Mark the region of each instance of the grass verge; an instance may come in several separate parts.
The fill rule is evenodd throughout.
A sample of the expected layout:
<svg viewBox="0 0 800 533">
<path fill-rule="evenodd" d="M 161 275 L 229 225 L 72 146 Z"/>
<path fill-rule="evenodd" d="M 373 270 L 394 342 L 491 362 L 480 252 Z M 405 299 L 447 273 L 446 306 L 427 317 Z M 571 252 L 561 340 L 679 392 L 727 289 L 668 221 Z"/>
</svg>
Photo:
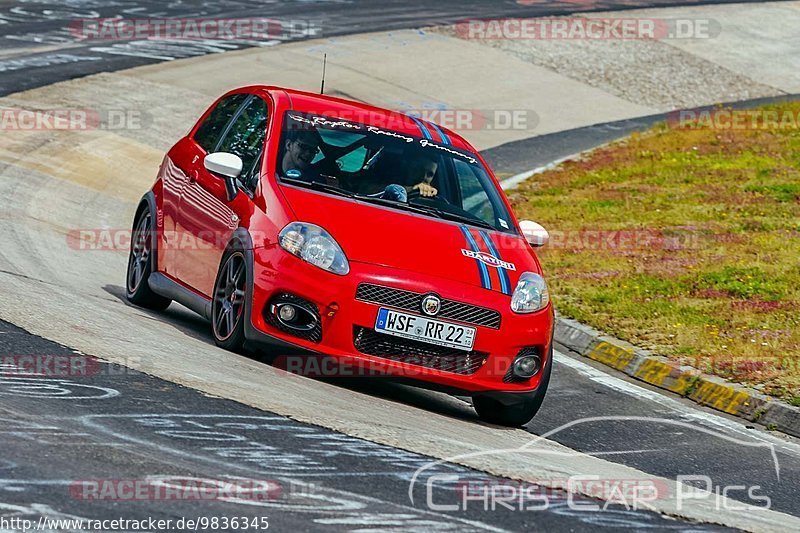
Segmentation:
<svg viewBox="0 0 800 533">
<path fill-rule="evenodd" d="M 800 128 L 800 102 L 763 107 L 750 112 L 742 128 L 714 120 L 680 125 L 663 123 L 648 131 L 594 151 L 583 160 L 567 162 L 522 184 L 509 195 L 519 217 L 536 220 L 551 231 L 551 243 L 539 253 L 559 312 L 639 346 L 708 372 L 763 389 L 766 393 L 800 403 Z M 772 121 L 775 112 L 783 120 Z"/>
</svg>

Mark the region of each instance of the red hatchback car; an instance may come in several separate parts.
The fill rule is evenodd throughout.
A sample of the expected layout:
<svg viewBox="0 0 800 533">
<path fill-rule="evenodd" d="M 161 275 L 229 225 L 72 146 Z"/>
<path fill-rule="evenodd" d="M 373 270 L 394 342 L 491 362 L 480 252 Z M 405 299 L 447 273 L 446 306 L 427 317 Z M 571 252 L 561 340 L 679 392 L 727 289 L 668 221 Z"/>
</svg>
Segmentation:
<svg viewBox="0 0 800 533">
<path fill-rule="evenodd" d="M 544 398 L 552 368 L 553 309 L 534 248 L 547 242 L 547 231 L 531 221 L 517 221 L 498 183 L 477 151 L 454 132 L 414 117 L 337 98 L 268 86 L 251 86 L 232 91 L 219 99 L 166 155 L 155 183 L 136 210 L 126 284 L 128 301 L 152 309 L 163 309 L 175 300 L 210 320 L 217 345 L 235 351 L 248 344 L 269 348 L 269 353 L 302 361 L 322 356 L 342 366 L 471 397 L 481 419 L 506 425 L 523 425 L 536 414 Z"/>
</svg>

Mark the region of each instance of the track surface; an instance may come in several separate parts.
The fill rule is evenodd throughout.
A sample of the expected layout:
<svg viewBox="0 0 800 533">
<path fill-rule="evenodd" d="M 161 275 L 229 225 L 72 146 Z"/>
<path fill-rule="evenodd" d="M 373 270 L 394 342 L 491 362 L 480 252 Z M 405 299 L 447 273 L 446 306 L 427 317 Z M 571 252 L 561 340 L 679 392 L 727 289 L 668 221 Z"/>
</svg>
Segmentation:
<svg viewBox="0 0 800 533">
<path fill-rule="evenodd" d="M 657 123 L 666 121 L 671 113 L 660 113 L 647 116 L 599 124 L 527 138 L 522 140 L 510 142 L 482 151 L 490 167 L 506 174 L 522 174 L 538 167 L 542 167 L 558 160 L 569 157 L 627 136 L 634 132 L 646 130 Z M 800 100 L 800 94 L 787 95 L 754 99 L 740 102 L 730 102 L 722 105 L 736 109 L 750 108 L 771 103 Z M 705 106 L 694 109 L 697 111 L 713 109 L 718 106 Z"/>
<path fill-rule="evenodd" d="M 42 376 L 13 373 L 0 378 L 3 462 L 0 472 L 0 516 L 19 516 L 37 521 L 42 512 L 50 519 L 78 517 L 88 519 L 197 519 L 201 517 L 246 517 L 251 520 L 267 516 L 270 528 L 280 531 L 326 530 L 345 531 L 368 526 L 424 531 L 581 530 L 649 529 L 654 531 L 683 529 L 688 526 L 651 512 L 632 511 L 613 505 L 601 513 L 570 510 L 565 492 L 547 492 L 551 507 L 546 511 L 488 510 L 477 500 L 468 503 L 465 512 L 435 512 L 409 503 L 408 486 L 414 472 L 432 461 L 426 457 L 361 440 L 221 399 L 211 398 L 195 391 L 85 356 L 0 321 L 0 351 L 36 353 L 75 362 L 72 366 L 88 369 L 70 376 Z M 457 475 L 460 482 L 499 487 L 503 480 L 447 463 L 428 471 L 426 475 Z M 451 505 L 459 502 L 458 484 L 433 483 L 430 496 L 435 503 Z M 224 500 L 212 491 L 226 481 L 239 484 L 241 492 Z M 125 491 L 125 482 L 150 487 L 148 495 L 138 498 Z M 429 493 L 423 481 L 416 485 L 415 498 L 425 499 Z M 600 501 L 577 498 L 576 505 L 604 505 Z M 206 489 L 204 499 L 190 493 L 194 486 Z M 723 528 L 694 525 L 693 530 L 718 531 Z M 178 489 L 167 497 L 166 486 Z"/>
<path fill-rule="evenodd" d="M 562 506 L 538 513 L 470 512 L 450 516 L 428 512 L 424 506 L 411 507 L 406 494 L 409 476 L 428 458 L 357 439 L 234 402 L 212 398 L 192 390 L 129 370 L 117 375 L 105 364 L 97 375 L 70 379 L 66 398 L 40 394 L 45 383 L 19 388 L 19 375 L 1 380 L 5 423 L 1 512 L 34 515 L 68 513 L 85 517 L 202 516 L 268 515 L 273 526 L 300 530 L 326 528 L 355 529 L 373 525 L 430 530 L 436 527 L 470 530 L 480 523 L 508 529 L 565 529 L 688 527 L 650 513 L 620 511 L 575 516 Z M 213 346 L 206 323 L 174 306 L 164 314 L 149 314 L 127 306 L 119 299 L 125 259 L 115 254 L 62 256 L 63 235 L 50 233 L 50 224 L 75 228 L 97 223 L 97 214 L 112 227 L 126 227 L 131 205 L 81 191 L 38 174 L 0 164 L 0 200 L 10 213 L 0 245 L 0 310 L 20 321 L 52 325 L 52 337 L 102 358 L 119 359 L 127 354 L 154 360 L 152 367 L 196 388 L 208 389 L 210 377 L 203 367 L 216 367 L 220 395 L 247 399 L 247 390 L 284 397 L 264 400 L 307 419 L 330 418 L 324 425 L 348 432 L 360 422 L 386 426 L 387 441 L 402 427 L 418 427 L 420 441 L 438 431 L 451 432 L 453 440 L 480 449 L 491 448 L 506 432 L 479 425 L 471 407 L 463 401 L 397 385 L 368 382 L 315 382 L 297 377 L 289 386 L 259 361 L 224 353 Z M 707 475 L 715 485 L 758 485 L 757 494 L 770 496 L 773 509 L 800 517 L 800 503 L 793 497 L 800 489 L 800 447 L 797 442 L 687 404 L 559 353 L 551 391 L 539 416 L 525 429 L 578 451 L 670 480 L 681 474 Z M 92 1 L 71 3 L 81 12 L 65 11 L 61 3 L 15 2 L 20 11 L 0 2 L 5 38 L 0 45 L 0 95 L 96 72 L 121 69 L 164 59 L 118 54 L 132 43 L 101 44 L 107 51 L 91 50 L 97 46 L 57 42 L 61 27 L 87 10 L 129 17 L 198 15 L 193 3 L 115 2 L 113 8 L 93 7 Z M 519 6 L 516 2 L 470 3 L 444 1 L 409 16 L 403 3 L 341 2 L 295 2 L 275 4 L 270 16 L 304 18 L 311 12 L 325 20 L 323 36 L 412 26 L 478 16 L 563 14 L 577 10 L 573 2 Z M 68 492 L 75 480 L 108 478 L 143 479 L 151 475 L 217 479 L 233 476 L 274 480 L 289 497 L 263 508 L 232 502 L 82 502 Z M 524 141 L 489 151 L 488 156 L 500 170 L 516 173 L 587 148 L 646 125 L 654 116 L 642 120 L 596 126 Z M 180 432 L 188 425 L 205 431 L 221 422 L 202 416 L 241 417 L 269 423 L 269 431 L 242 429 L 248 442 L 272 447 L 277 457 L 266 469 L 229 457 L 221 461 L 205 438 L 189 439 L 155 433 L 151 424 L 176 424 Z M 0 328 L 0 355 L 68 354 L 73 352 L 4 323 Z M 209 2 L 205 16 L 252 16 L 253 2 Z M 120 393 L 98 401 L 71 397 L 74 390 L 96 390 L 94 386 Z M 181 42 L 169 51 L 176 59 L 215 50 Z M 608 2 L 587 8 L 662 5 L 658 2 Z M 292 471 L 273 466 L 300 449 L 305 462 L 292 459 Z M 37 37 L 54 46 L 53 50 L 27 49 Z M 464 476 L 484 476 L 450 465 L 446 469 Z M 728 497 L 758 505 L 740 491 Z M 475 428 L 490 438 L 472 443 Z M 252 43 L 229 43 L 221 49 L 244 47 Z M 317 471 L 298 470 L 297 465 L 313 464 Z M 53 64 L 56 55 L 68 63 Z"/>
<path fill-rule="evenodd" d="M 154 0 L 88 0 L 65 2 L 51 0 L 35 1 L 0 1 L 0 48 L 0 96 L 90 74 L 113 71 L 167 60 L 184 58 L 254 46 L 270 46 L 286 40 L 339 36 L 349 34 L 408 28 L 451 22 L 471 18 L 552 16 L 578 12 L 644 7 L 730 3 L 735 0 L 698 1 L 643 0 L 577 1 L 571 0 L 491 1 L 469 0 L 425 0 L 411 4 L 402 0 L 332 0 L 308 1 L 210 0 L 162 2 Z M 123 19 L 178 18 L 185 17 L 222 18 L 266 17 L 300 23 L 291 25 L 294 31 L 270 42 L 234 41 L 76 41 L 71 24 L 80 19 L 117 18 Z"/>
</svg>

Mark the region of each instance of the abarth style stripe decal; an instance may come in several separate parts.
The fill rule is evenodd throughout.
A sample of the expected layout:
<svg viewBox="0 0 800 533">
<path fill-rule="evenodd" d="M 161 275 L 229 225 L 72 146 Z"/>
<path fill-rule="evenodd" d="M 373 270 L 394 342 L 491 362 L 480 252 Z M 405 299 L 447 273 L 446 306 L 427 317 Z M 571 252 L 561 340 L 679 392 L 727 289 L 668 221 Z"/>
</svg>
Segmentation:
<svg viewBox="0 0 800 533">
<path fill-rule="evenodd" d="M 490 284 L 492 289 L 502 283 L 499 272 L 496 268 L 489 265 L 482 260 L 481 263 L 486 266 L 489 276 Z M 482 249 L 481 245 L 482 241 L 483 241 L 481 236 L 476 235 L 476 230 L 473 228 L 467 227 L 469 234 L 474 240 L 478 248 L 478 252 L 483 254 L 492 255 L 490 250 L 484 245 Z"/>
<path fill-rule="evenodd" d="M 407 115 L 410 119 L 414 121 L 420 129 L 424 137 L 428 140 L 432 140 L 432 136 L 430 132 L 421 120 L 416 117 L 409 115 Z"/>
<path fill-rule="evenodd" d="M 498 266 L 498 270 L 502 294 L 511 295 L 510 284 L 510 280 L 507 272 L 505 268 Z M 480 231 L 480 234 L 490 253 L 497 258 L 503 260 L 487 232 L 485 231 Z"/>
<path fill-rule="evenodd" d="M 492 290 L 492 285 L 487 266 L 483 262 L 476 258 L 475 260 L 478 267 L 482 285 L 483 288 Z M 470 248 L 474 252 L 478 252 L 480 251 L 476 242 L 466 226 L 460 226 L 460 228 L 465 237 Z"/>
<path fill-rule="evenodd" d="M 452 144 L 451 143 L 450 139 L 438 125 L 432 122 L 429 123 L 432 127 L 437 133 L 441 139 L 443 144 L 448 145 Z"/>
</svg>

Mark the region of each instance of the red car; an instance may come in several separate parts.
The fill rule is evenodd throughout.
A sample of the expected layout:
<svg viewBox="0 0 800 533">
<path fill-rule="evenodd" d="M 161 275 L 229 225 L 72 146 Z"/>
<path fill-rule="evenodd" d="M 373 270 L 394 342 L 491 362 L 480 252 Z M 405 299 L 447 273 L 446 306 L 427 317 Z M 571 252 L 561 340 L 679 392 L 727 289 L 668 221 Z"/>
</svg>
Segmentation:
<svg viewBox="0 0 800 533">
<path fill-rule="evenodd" d="M 314 357 L 336 361 L 338 368 L 349 368 L 471 397 L 481 419 L 507 425 L 523 425 L 536 414 L 544 398 L 552 368 L 553 309 L 534 249 L 547 241 L 547 231 L 531 221 L 518 222 L 495 177 L 475 149 L 454 132 L 414 117 L 337 98 L 269 86 L 251 86 L 232 91 L 219 99 L 166 155 L 155 183 L 136 209 L 126 287 L 129 302 L 153 309 L 164 309 L 175 300 L 210 320 L 217 345 L 235 351 L 247 344 L 263 347 L 294 365 Z"/>
</svg>

